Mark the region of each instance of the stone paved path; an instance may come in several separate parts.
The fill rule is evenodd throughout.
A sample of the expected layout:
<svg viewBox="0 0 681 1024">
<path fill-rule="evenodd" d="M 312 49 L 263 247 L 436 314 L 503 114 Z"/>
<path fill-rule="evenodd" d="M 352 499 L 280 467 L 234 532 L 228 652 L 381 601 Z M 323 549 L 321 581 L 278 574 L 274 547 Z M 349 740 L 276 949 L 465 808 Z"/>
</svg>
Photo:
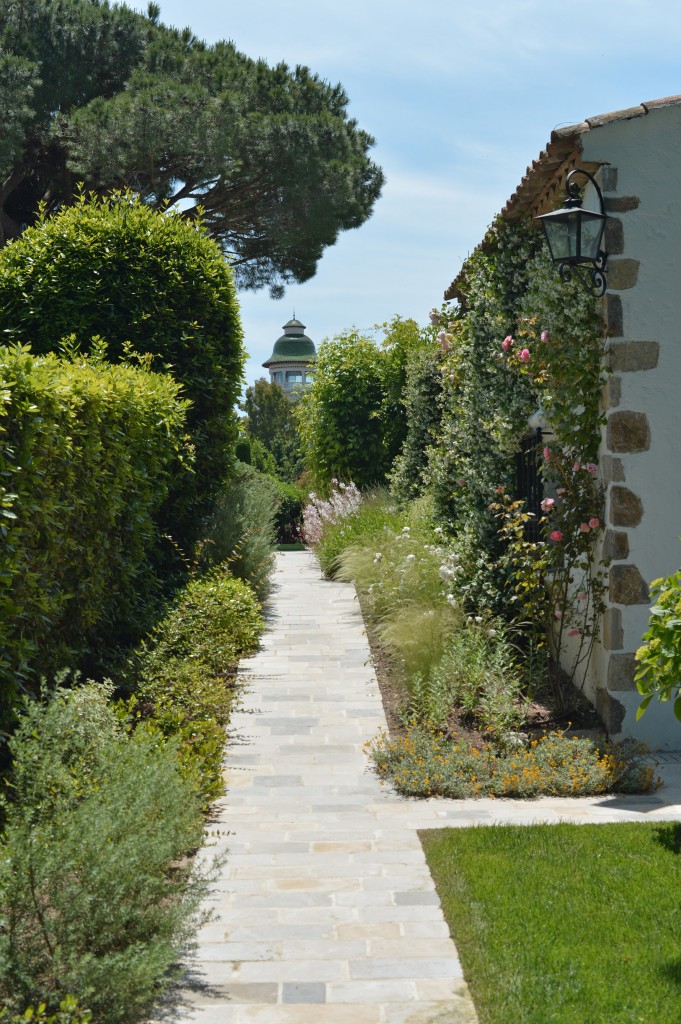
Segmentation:
<svg viewBox="0 0 681 1024">
<path fill-rule="evenodd" d="M 190 964 L 182 1009 L 174 1011 L 173 1020 L 187 1024 L 473 1024 L 477 1019 L 416 832 L 418 828 L 506 821 L 681 819 L 681 763 L 664 766 L 669 786 L 650 797 L 517 801 L 408 801 L 381 786 L 369 770 L 363 746 L 386 722 L 353 587 L 322 580 L 314 556 L 304 551 L 278 555 L 268 629 L 260 652 L 240 666 L 248 688 L 241 710 L 233 716 L 227 773 L 229 790 L 213 828 L 229 831 L 211 847 L 230 851 L 210 901 L 215 919 L 201 930 L 196 958 Z"/>
</svg>

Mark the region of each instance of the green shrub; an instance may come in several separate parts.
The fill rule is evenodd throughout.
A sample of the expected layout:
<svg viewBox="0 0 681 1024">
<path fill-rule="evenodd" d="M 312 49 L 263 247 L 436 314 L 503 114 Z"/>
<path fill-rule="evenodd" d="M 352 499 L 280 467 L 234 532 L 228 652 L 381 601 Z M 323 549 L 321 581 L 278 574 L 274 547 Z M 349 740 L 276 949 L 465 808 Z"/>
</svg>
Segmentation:
<svg viewBox="0 0 681 1024">
<path fill-rule="evenodd" d="M 160 587 L 149 562 L 159 543 L 154 519 L 170 485 L 173 468 L 179 472 L 186 404 L 178 399 L 179 388 L 170 378 L 128 365 L 112 366 L 95 356 L 65 361 L 52 354 L 37 359 L 24 348 L 0 348 L 0 679 L 5 694 L 16 685 L 75 661 L 87 651 L 106 650 L 135 639 L 149 626 L 149 607 L 154 607 Z"/>
<path fill-rule="evenodd" d="M 268 592 L 273 562 L 273 553 L 276 542 L 275 518 L 281 503 L 281 492 L 277 482 L 248 466 L 240 464 L 233 478 L 224 484 L 216 500 L 214 512 L 204 525 L 198 551 L 200 564 L 204 566 L 228 563 L 232 574 L 250 585 L 260 600 L 264 600 Z"/>
<path fill-rule="evenodd" d="M 249 458 L 248 463 L 256 470 L 273 478 L 276 478 L 278 474 L 277 464 L 273 454 L 269 451 L 259 439 L 255 437 L 248 437 L 249 451 Z"/>
<path fill-rule="evenodd" d="M 549 734 L 523 748 L 503 753 L 486 744 L 481 750 L 462 739 L 451 740 L 440 732 L 413 726 L 405 735 L 392 741 L 383 732 L 368 745 L 369 754 L 380 777 L 390 782 L 398 792 L 408 796 L 462 798 L 493 796 L 529 798 L 541 795 L 562 796 L 584 796 L 610 792 L 646 792 L 656 789 L 661 782 L 645 759 L 645 748 L 634 744 L 599 746 L 590 739 L 571 738 L 560 732 Z"/>
<path fill-rule="evenodd" d="M 352 480 L 361 488 L 382 483 L 390 466 L 386 438 L 386 421 L 380 415 L 386 396 L 384 377 L 386 359 L 375 343 L 351 329 L 330 341 L 323 342 L 318 349 L 314 381 L 297 402 L 296 410 L 307 469 L 320 487 L 327 487 L 333 478 Z"/>
<path fill-rule="evenodd" d="M 119 710 L 128 728 L 146 727 L 163 740 L 172 739 L 176 744 L 182 773 L 196 788 L 204 811 L 224 792 L 223 761 L 227 725 L 235 693 L 235 667 L 238 660 L 256 649 L 263 625 L 259 604 L 248 585 L 232 576 L 224 565 L 188 582 L 168 612 L 129 660 L 128 685 L 131 695 Z"/>
<path fill-rule="evenodd" d="M 58 1012 L 48 1015 L 46 1006 L 43 1002 L 36 1007 L 30 1006 L 22 1013 L 16 1014 L 7 1009 L 0 1008 L 0 1024 L 91 1024 L 92 1018 L 90 1011 L 79 1009 L 77 1002 L 72 997 L 68 996 L 60 1002 Z"/>
<path fill-rule="evenodd" d="M 391 490 L 400 501 L 408 501 L 422 493 L 427 484 L 428 450 L 436 441 L 442 417 L 442 351 L 434 346 L 415 351 L 407 364 L 404 397 L 407 420 L 407 430 L 403 447 L 394 462 L 390 475 Z"/>
<path fill-rule="evenodd" d="M 174 746 L 159 742 L 159 735 L 140 727 L 129 737 L 118 725 L 109 701 L 110 687 L 92 684 L 70 690 L 58 689 L 47 705 L 28 704 L 11 743 L 14 771 L 0 858 L 0 903 L 3 925 L 0 935 L 0 996 L 6 1008 L 18 1013 L 41 1001 L 52 1014 L 68 994 L 90 1009 L 97 1024 L 132 1024 L 147 1015 L 194 930 L 207 877 L 200 869 L 191 871 L 186 856 L 200 844 L 202 827 L 197 795 L 191 783 L 181 777 Z"/>
<path fill-rule="evenodd" d="M 681 570 L 667 577 L 654 580 L 650 586 L 651 597 L 654 602 L 651 608 L 648 628 L 643 637 L 644 644 L 636 651 L 637 668 L 636 679 L 638 689 L 643 698 L 638 709 L 637 718 L 641 717 L 654 697 L 664 702 L 674 697 L 673 712 L 676 718 L 681 721 Z"/>
<path fill-rule="evenodd" d="M 300 441 L 296 422 L 294 405 L 280 384 L 261 378 L 246 390 L 242 408 L 246 414 L 246 431 L 252 443 L 253 455 L 250 463 L 256 468 L 288 482 L 294 482 L 304 470 Z"/>
<path fill-rule="evenodd" d="M 449 695 L 450 707 L 455 707 L 475 725 L 489 732 L 502 743 L 507 732 L 520 724 L 523 710 L 523 681 L 518 652 L 510 642 L 505 625 L 500 620 L 489 619 L 478 622 L 469 622 L 464 629 L 452 632 L 446 637 L 442 659 L 433 672 L 433 684 Z"/>
<path fill-rule="evenodd" d="M 263 624 L 260 605 L 248 585 L 232 576 L 226 566 L 219 566 L 203 576 L 190 581 L 180 595 L 176 604 L 151 633 L 141 652 L 142 671 L 154 677 L 162 671 L 165 664 L 171 657 L 207 665 L 211 673 L 218 674 L 234 666 L 240 657 L 256 649 Z"/>
<path fill-rule="evenodd" d="M 223 760 L 227 725 L 235 694 L 234 679 L 227 673 L 215 674 L 205 662 L 171 657 L 140 674 L 134 694 L 124 708 L 134 726 L 145 723 L 166 738 L 172 738 L 176 741 L 182 772 L 191 779 L 199 794 L 204 812 L 224 791 Z"/>
<path fill-rule="evenodd" d="M 170 372 L 183 387 L 183 395 L 191 401 L 187 424 L 196 453 L 194 475 L 178 474 L 165 509 L 164 526 L 185 551 L 190 549 L 199 522 L 211 510 L 213 498 L 231 466 L 237 427 L 233 411 L 239 393 L 244 356 L 236 295 L 231 272 L 218 245 L 205 234 L 199 221 L 190 222 L 175 214 L 155 211 L 127 193 L 101 198 L 81 196 L 50 219 L 42 219 L 0 252 L 0 328 L 6 341 L 29 343 L 37 354 L 57 350 L 64 338 L 72 337 L 83 352 L 90 349 L 94 335 L 106 339 L 109 357 L 113 363 L 122 359 L 129 344 L 136 353 L 150 354 L 158 371 Z"/>
<path fill-rule="evenodd" d="M 280 504 L 275 516 L 275 525 L 278 544 L 287 544 L 294 543 L 300 540 L 300 532 L 302 524 L 303 510 L 306 498 L 305 491 L 294 484 L 277 481 L 277 485 L 280 498 Z"/>
</svg>

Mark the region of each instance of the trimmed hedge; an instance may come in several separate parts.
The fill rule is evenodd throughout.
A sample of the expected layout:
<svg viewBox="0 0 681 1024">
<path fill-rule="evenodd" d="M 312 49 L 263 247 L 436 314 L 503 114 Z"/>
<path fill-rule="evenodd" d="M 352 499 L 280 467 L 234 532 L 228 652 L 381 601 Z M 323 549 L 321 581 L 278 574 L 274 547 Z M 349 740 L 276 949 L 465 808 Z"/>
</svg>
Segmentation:
<svg viewBox="0 0 681 1024">
<path fill-rule="evenodd" d="M 105 339 L 108 360 L 116 363 L 124 359 L 127 349 L 153 357 L 155 370 L 169 373 L 183 385 L 183 396 L 192 401 L 186 423 L 196 455 L 193 475 L 179 474 L 164 512 L 164 526 L 186 553 L 190 551 L 202 519 L 211 511 L 213 498 L 232 466 L 237 431 L 234 409 L 240 390 L 245 355 L 233 276 L 218 245 L 206 235 L 198 221 L 191 223 L 174 213 L 154 211 L 129 193 L 117 193 L 105 198 L 81 195 L 73 205 L 37 223 L 0 252 L 0 330 L 7 341 L 30 344 L 36 354 L 58 350 L 65 340 L 87 352 L 95 336 Z"/>
<path fill-rule="evenodd" d="M 5 698 L 38 677 L 78 660 L 78 654 L 134 641 L 148 628 L 145 613 L 160 588 L 148 563 L 157 542 L 156 514 L 168 491 L 172 473 L 180 470 L 186 402 L 179 400 L 179 386 L 169 377 L 126 365 L 113 366 L 93 358 L 80 357 L 71 363 L 51 355 L 37 359 L 25 347 L 0 348 L 0 680 Z"/>
<path fill-rule="evenodd" d="M 189 582 L 165 617 L 140 647 L 132 660 L 133 694 L 123 707 L 133 728 L 141 722 L 177 743 L 182 772 L 195 784 L 205 811 L 224 791 L 223 759 L 227 725 L 236 691 L 236 664 L 240 658 L 256 650 L 264 625 L 259 604 L 249 586 L 242 580 L 232 577 L 225 565 Z"/>
</svg>

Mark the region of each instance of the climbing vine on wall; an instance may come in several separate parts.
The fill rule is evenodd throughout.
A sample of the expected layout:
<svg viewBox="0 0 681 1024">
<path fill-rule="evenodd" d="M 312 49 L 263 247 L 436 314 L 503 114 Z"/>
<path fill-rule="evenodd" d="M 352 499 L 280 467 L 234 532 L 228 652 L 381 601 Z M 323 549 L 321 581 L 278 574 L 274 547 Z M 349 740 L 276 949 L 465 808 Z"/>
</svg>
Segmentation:
<svg viewBox="0 0 681 1024">
<path fill-rule="evenodd" d="M 596 460 L 600 441 L 603 331 L 597 300 L 576 283 L 561 285 L 544 249 L 540 235 L 530 224 L 510 224 L 499 219 L 491 228 L 482 246 L 467 260 L 459 279 L 463 307 L 454 314 L 442 311 L 441 325 L 451 338 L 451 350 L 443 363 L 443 415 L 439 441 L 431 450 L 428 478 L 436 504 L 461 550 L 465 574 L 462 584 L 469 601 L 512 612 L 515 619 L 531 622 L 537 636 L 547 635 L 555 661 L 568 646 L 573 677 L 587 664 L 603 606 L 604 582 L 597 555 L 603 502 Z M 516 458 L 523 441 L 539 423 L 545 437 L 537 453 L 545 490 L 540 512 L 534 515 L 517 493 Z M 558 673 L 553 680 L 560 691 Z"/>
</svg>

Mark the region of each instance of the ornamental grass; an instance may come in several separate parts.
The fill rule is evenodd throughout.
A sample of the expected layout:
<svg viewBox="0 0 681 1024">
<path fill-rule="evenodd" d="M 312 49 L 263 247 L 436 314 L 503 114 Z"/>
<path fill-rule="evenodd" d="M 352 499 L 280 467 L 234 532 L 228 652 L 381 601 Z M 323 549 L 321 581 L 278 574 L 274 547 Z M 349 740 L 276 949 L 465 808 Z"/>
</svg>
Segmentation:
<svg viewBox="0 0 681 1024">
<path fill-rule="evenodd" d="M 622 744 L 597 744 L 591 739 L 571 737 L 562 732 L 546 734 L 511 752 L 503 752 L 491 745 L 475 746 L 463 738 L 452 739 L 442 732 L 411 725 L 403 736 L 392 739 L 383 731 L 366 746 L 379 778 L 388 782 L 402 795 L 420 797 L 438 796 L 457 799 L 483 797 L 589 796 L 609 792 L 649 792 L 659 787 L 659 780 L 646 758 L 644 745 L 629 742 Z"/>
</svg>

